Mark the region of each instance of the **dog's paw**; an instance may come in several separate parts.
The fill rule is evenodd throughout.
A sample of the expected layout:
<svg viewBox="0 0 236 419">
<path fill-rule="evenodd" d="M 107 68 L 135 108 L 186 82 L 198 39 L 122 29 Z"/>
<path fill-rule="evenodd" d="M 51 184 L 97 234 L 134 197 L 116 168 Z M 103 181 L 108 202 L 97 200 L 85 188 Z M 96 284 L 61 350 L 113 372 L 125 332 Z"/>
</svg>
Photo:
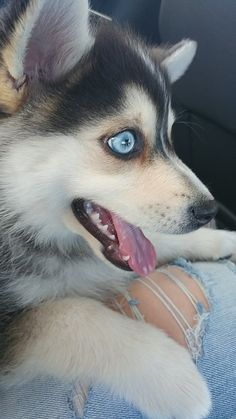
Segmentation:
<svg viewBox="0 0 236 419">
<path fill-rule="evenodd" d="M 233 261 L 236 262 L 236 232 L 227 231 L 221 230 L 216 230 L 214 231 L 215 235 L 215 241 L 213 245 L 214 249 L 215 248 L 212 256 L 213 260 L 217 260 L 221 259 L 228 258 Z"/>
<path fill-rule="evenodd" d="M 187 350 L 180 346 L 170 339 L 166 337 L 166 348 L 160 358 L 160 349 L 156 348 L 156 357 L 154 350 L 152 355 L 143 353 L 136 367 L 136 372 L 133 376 L 133 380 L 129 387 L 128 394 L 128 399 L 146 415 L 149 419 L 157 419 L 161 417 L 168 419 L 197 419 L 204 418 L 208 415 L 211 405 L 210 393 L 204 380 L 198 371 Z M 153 349 L 155 349 L 155 344 L 153 341 Z"/>
</svg>

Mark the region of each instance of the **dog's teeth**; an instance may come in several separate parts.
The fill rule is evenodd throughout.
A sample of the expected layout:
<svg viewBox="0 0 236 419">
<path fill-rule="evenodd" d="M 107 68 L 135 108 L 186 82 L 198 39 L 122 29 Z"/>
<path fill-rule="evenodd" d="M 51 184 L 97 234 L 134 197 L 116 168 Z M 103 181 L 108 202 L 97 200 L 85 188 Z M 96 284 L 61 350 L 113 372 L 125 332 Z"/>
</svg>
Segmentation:
<svg viewBox="0 0 236 419">
<path fill-rule="evenodd" d="M 92 212 L 94 213 L 90 214 L 90 217 L 94 224 L 100 224 L 101 222 L 99 215 L 100 214 L 96 212 Z"/>
<path fill-rule="evenodd" d="M 103 225 L 101 222 L 96 224 L 97 227 L 103 234 L 108 235 L 108 225 Z"/>
<path fill-rule="evenodd" d="M 114 241 L 115 239 L 115 235 L 110 234 L 108 230 L 108 225 L 103 225 L 101 220 L 100 217 L 99 213 L 95 212 L 91 213 L 93 214 L 90 214 L 90 218 L 91 220 L 97 227 L 103 233 L 110 239 Z"/>
<path fill-rule="evenodd" d="M 114 240 L 116 239 L 115 235 L 110 234 L 107 230 L 106 235 L 110 240 L 116 241 Z"/>
<path fill-rule="evenodd" d="M 108 225 L 104 225 L 101 223 L 101 219 L 99 223 L 96 223 L 96 225 L 100 231 L 104 234 L 110 239 L 114 241 L 115 239 L 115 235 L 110 234 L 108 230 Z"/>
<path fill-rule="evenodd" d="M 108 225 L 100 225 L 99 227 L 101 231 L 104 231 L 102 232 L 107 233 L 108 227 Z"/>
<path fill-rule="evenodd" d="M 122 256 L 122 258 L 124 261 L 128 261 L 130 258 L 130 256 L 128 255 L 126 256 Z"/>
</svg>

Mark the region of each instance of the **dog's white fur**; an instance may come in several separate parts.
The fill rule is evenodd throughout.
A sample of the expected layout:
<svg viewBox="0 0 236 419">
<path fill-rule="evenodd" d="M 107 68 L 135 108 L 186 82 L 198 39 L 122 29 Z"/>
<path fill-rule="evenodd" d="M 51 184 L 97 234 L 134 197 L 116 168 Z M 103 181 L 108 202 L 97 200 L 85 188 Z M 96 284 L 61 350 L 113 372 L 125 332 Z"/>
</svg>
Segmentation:
<svg viewBox="0 0 236 419">
<path fill-rule="evenodd" d="M 47 304 L 40 308 L 40 314 L 35 311 L 36 327 L 41 329 L 42 333 L 27 343 L 27 349 L 24 354 L 24 369 L 18 369 L 17 374 L 22 380 L 28 376 L 40 374 L 55 374 L 60 378 L 69 377 L 74 380 L 79 376 L 84 383 L 102 383 L 111 391 L 133 404 L 152 418 L 164 417 L 180 419 L 197 419 L 205 416 L 209 412 L 210 400 L 207 387 L 193 363 L 187 351 L 165 335 L 162 331 L 156 330 L 152 326 L 123 317 L 103 306 L 99 302 L 88 299 L 70 298 Z M 57 319 L 56 323 L 51 324 L 53 319 Z M 24 325 L 27 327 L 27 318 Z M 53 351 L 51 346 L 53 341 Z"/>
<path fill-rule="evenodd" d="M 163 64 L 167 71 L 171 82 L 173 83 L 179 79 L 185 72 L 188 68 L 192 61 L 196 53 L 197 48 L 197 44 L 195 41 L 186 39 L 177 44 L 173 48 L 169 50 L 169 55 L 163 60 Z"/>
<path fill-rule="evenodd" d="M 162 332 L 149 325 L 131 320 L 111 311 L 95 299 L 104 300 L 109 291 L 117 291 L 125 285 L 131 273 L 124 273 L 104 262 L 99 243 L 76 221 L 68 205 L 75 196 L 90 198 L 125 217 L 130 222 L 140 225 L 148 237 L 153 226 L 154 213 L 150 210 L 146 211 L 146 205 L 155 206 L 158 198 L 163 208 L 169 204 L 172 208 L 166 230 L 170 232 L 183 217 L 181 210 L 184 201 L 180 194 L 186 194 L 186 187 L 180 175 L 187 176 L 194 190 L 199 191 L 210 199 L 211 195 L 192 172 L 176 158 L 172 158 L 170 166 L 154 162 L 147 171 L 136 169 L 124 171 L 112 158 L 103 164 L 103 153 L 93 140 L 110 127 L 117 131 L 125 121 L 136 120 L 149 139 L 154 142 L 156 115 L 151 102 L 143 91 L 129 85 L 124 92 L 125 102 L 124 113 L 115 118 L 104 118 L 103 122 L 93 123 L 73 134 L 33 138 L 24 134 L 24 141 L 12 144 L 8 142 L 9 136 L 19 136 L 18 128 L 22 121 L 16 117 L 17 125 L 15 129 L 15 120 L 3 122 L 1 126 L 1 141 L 7 143 L 1 157 L 1 182 L 4 186 L 5 195 L 2 201 L 2 222 L 9 210 L 13 216 L 16 208 L 22 215 L 19 226 L 15 223 L 14 228 L 25 226 L 39 229 L 38 243 L 49 244 L 55 236 L 62 250 L 72 243 L 78 233 L 84 238 L 98 257 L 90 262 L 80 260 L 62 268 L 56 256 L 47 259 L 47 271 L 52 273 L 51 279 L 41 283 L 33 276 L 17 278 L 10 284 L 20 305 L 39 305 L 22 319 L 22 339 L 15 348 L 18 356 L 10 377 L 21 381 L 43 373 L 56 375 L 70 380 L 78 377 L 88 383 L 103 383 L 112 391 L 132 403 L 152 419 L 161 416 L 180 419 L 199 419 L 207 415 L 211 404 L 208 389 L 186 350 L 170 339 Z M 58 17 L 63 16 L 61 39 L 66 36 L 65 48 L 62 52 L 63 60 L 55 60 L 45 77 L 55 80 L 72 68 L 93 41 L 89 32 L 86 0 L 71 1 L 65 4 L 62 0 L 46 1 L 34 0 L 17 29 L 10 48 L 5 54 L 5 63 L 11 75 L 17 80 L 24 75 L 29 36 L 34 36 L 33 29 L 41 27 L 39 15 L 42 10 L 48 25 L 53 24 L 51 12 L 55 10 Z M 156 244 L 160 264 L 180 256 L 195 259 L 215 259 L 236 254 L 236 233 L 202 229 L 193 233 L 177 236 L 161 234 L 156 231 L 152 239 Z M 167 68 L 171 80 L 175 80 L 183 74 L 192 60 L 196 47 L 192 41 L 185 41 L 165 58 L 164 64 Z M 174 118 L 170 109 L 169 122 L 169 132 Z M 165 231 L 164 223 L 156 216 L 161 230 Z M 140 52 L 149 67 L 151 61 Z M 38 67 L 31 67 L 36 78 Z M 80 177 L 76 176 L 80 162 Z M 116 200 L 111 199 L 115 188 Z M 24 163 L 19 166 L 19 155 Z M 111 177 L 110 168 L 116 169 Z M 158 177 L 160 186 L 154 185 Z M 130 207 L 130 202 L 139 204 Z M 77 26 L 77 18 L 82 23 Z"/>
<path fill-rule="evenodd" d="M 171 262 L 170 261 L 179 257 L 183 257 L 190 260 L 214 260 L 216 261 L 222 258 L 229 257 L 232 261 L 236 261 L 236 233 L 222 230 L 221 231 L 208 228 L 202 228 L 194 232 L 182 235 L 154 234 L 147 233 L 147 235 L 156 245 L 161 263 Z"/>
</svg>

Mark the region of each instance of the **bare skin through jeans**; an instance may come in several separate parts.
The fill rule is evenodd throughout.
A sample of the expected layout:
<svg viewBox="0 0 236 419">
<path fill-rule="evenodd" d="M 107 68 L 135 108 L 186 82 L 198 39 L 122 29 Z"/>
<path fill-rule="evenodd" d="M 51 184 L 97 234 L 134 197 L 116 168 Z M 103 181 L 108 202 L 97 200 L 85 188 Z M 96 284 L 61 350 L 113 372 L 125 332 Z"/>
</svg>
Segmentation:
<svg viewBox="0 0 236 419">
<path fill-rule="evenodd" d="M 181 345 L 186 347 L 191 351 L 191 345 L 188 340 L 188 332 L 195 329 L 199 320 L 197 313 L 197 308 L 200 304 L 207 312 L 210 308 L 202 286 L 193 278 L 180 268 L 175 266 L 169 266 L 157 271 L 145 278 L 140 278 L 132 283 L 129 288 L 127 294 L 119 296 L 114 300 L 114 307 L 130 317 L 135 318 L 142 319 L 165 331 L 171 337 Z"/>
</svg>

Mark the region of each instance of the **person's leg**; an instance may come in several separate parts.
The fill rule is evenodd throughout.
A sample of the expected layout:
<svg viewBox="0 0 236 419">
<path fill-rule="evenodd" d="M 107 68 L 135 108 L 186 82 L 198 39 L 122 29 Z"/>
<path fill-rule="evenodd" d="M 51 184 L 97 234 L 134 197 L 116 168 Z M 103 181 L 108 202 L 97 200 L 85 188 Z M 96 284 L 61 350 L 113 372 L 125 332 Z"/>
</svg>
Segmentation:
<svg viewBox="0 0 236 419">
<path fill-rule="evenodd" d="M 29 417 L 32 413 L 32 419 L 36 418 L 36 414 L 39 410 L 42 419 L 50 415 L 52 419 L 55 412 L 51 412 L 53 402 L 56 412 L 64 412 L 62 418 L 70 418 L 73 410 L 77 416 L 81 416 L 81 409 L 86 398 L 85 394 L 79 383 L 75 385 L 73 391 L 71 387 L 70 395 L 67 395 L 67 385 L 48 379 L 40 379 L 32 382 L 23 386 L 12 389 L 8 392 L 2 390 L 2 410 L 4 419 L 13 418 Z M 152 323 L 156 326 L 166 330 L 175 339 L 181 343 L 181 338 L 183 341 L 182 329 L 178 329 L 178 325 L 172 317 L 172 311 L 167 309 L 157 298 L 152 290 L 152 281 L 157 280 L 161 290 L 167 294 L 165 296 L 173 294 L 173 301 L 180 310 L 185 303 L 185 316 L 191 321 L 195 314 L 189 298 L 191 292 L 195 294 L 204 301 L 204 296 L 201 290 L 195 281 L 192 280 L 182 271 L 182 287 L 186 284 L 186 290 L 189 289 L 187 296 L 180 287 L 168 276 L 174 274 L 177 268 L 173 267 L 168 267 L 166 273 L 157 272 L 145 280 L 141 279 L 133 283 L 130 290 L 134 297 L 140 298 L 140 305 L 139 309 L 145 316 L 146 321 Z M 120 400 L 116 400 L 116 408 L 123 417 L 133 417 L 140 414 Z M 104 403 L 103 397 L 105 393 L 100 393 L 101 399 L 97 400 L 96 411 L 92 413 L 100 416 L 100 409 L 103 409 Z M 127 308 L 127 314 L 131 306 L 124 297 L 120 301 L 123 305 L 120 310 Z M 20 409 L 16 408 L 19 398 L 21 400 Z M 180 277 L 181 271 L 178 272 Z M 130 314 L 132 318 L 132 310 Z"/>
<path fill-rule="evenodd" d="M 187 346 L 200 370 L 207 380 L 213 398 L 213 408 L 208 419 L 231 419 L 236 418 L 236 306 L 235 302 L 236 294 L 236 273 L 235 266 L 231 263 L 197 263 L 193 264 L 182 261 L 178 261 L 180 268 L 170 267 L 162 273 L 158 272 L 148 278 L 132 284 L 128 293 L 123 297 L 118 298 L 118 308 L 130 316 L 148 321 L 163 329 L 181 344 Z M 95 387 L 91 389 L 85 411 L 84 419 L 114 418 L 118 419 L 127 418 L 143 418 L 141 413 L 112 395 L 105 389 Z"/>
<path fill-rule="evenodd" d="M 208 419 L 231 419 L 236 418 L 236 316 L 236 282 L 235 265 L 228 263 L 199 263 L 191 264 L 184 261 L 179 261 L 179 265 L 186 273 L 174 267 L 167 268 L 167 273 L 158 273 L 150 278 L 156 282 L 160 288 L 154 287 L 149 278 L 146 283 L 155 291 L 156 295 L 141 281 L 133 284 L 127 296 L 129 304 L 124 299 L 125 304 L 122 309 L 128 309 L 131 316 L 141 313 L 145 319 L 162 328 L 181 344 L 187 346 L 196 360 L 199 369 L 207 380 L 212 394 L 213 402 L 213 408 Z M 69 386 L 64 383 L 59 383 L 47 378 L 41 378 L 20 388 L 8 390 L 0 389 L 0 405 L 1 419 L 51 419 L 55 418 L 68 419 L 81 417 L 80 411 L 81 405 L 81 386 Z M 133 407 L 99 386 L 95 386 L 90 390 L 84 411 L 84 419 L 144 419 L 143 415 Z M 176 308 L 180 311 L 187 323 L 181 318 L 183 323 L 176 321 L 176 312 L 169 301 L 169 309 L 162 301 L 168 302 L 165 296 L 169 297 Z M 195 281 L 195 277 L 203 285 L 202 290 Z M 170 274 L 175 276 L 170 279 Z M 150 305 L 150 295 L 152 300 Z M 188 289 L 183 288 L 181 284 Z"/>
<path fill-rule="evenodd" d="M 211 313 L 208 320 L 207 328 L 203 343 L 203 354 L 197 361 L 198 370 L 203 374 L 207 381 L 212 395 L 213 405 L 212 411 L 208 419 L 236 419 L 236 269 L 233 263 L 229 262 L 224 264 L 218 263 L 196 263 L 195 268 L 204 273 L 202 280 L 204 286 L 207 290 L 211 308 Z"/>
<path fill-rule="evenodd" d="M 74 401 L 74 386 L 50 377 L 40 377 L 32 381 L 9 389 L 0 387 L 0 419 L 76 419 L 76 409 Z"/>
<path fill-rule="evenodd" d="M 113 300 L 114 307 L 130 317 L 145 321 L 165 331 L 171 337 L 183 346 L 187 347 L 191 351 L 196 351 L 196 346 L 199 339 L 199 335 L 203 322 L 208 317 L 209 305 L 203 288 L 200 283 L 189 275 L 181 268 L 174 266 L 166 266 L 145 278 L 139 278 L 131 284 L 130 288 L 122 295 Z M 195 359 L 196 355 L 192 354 Z"/>
</svg>

